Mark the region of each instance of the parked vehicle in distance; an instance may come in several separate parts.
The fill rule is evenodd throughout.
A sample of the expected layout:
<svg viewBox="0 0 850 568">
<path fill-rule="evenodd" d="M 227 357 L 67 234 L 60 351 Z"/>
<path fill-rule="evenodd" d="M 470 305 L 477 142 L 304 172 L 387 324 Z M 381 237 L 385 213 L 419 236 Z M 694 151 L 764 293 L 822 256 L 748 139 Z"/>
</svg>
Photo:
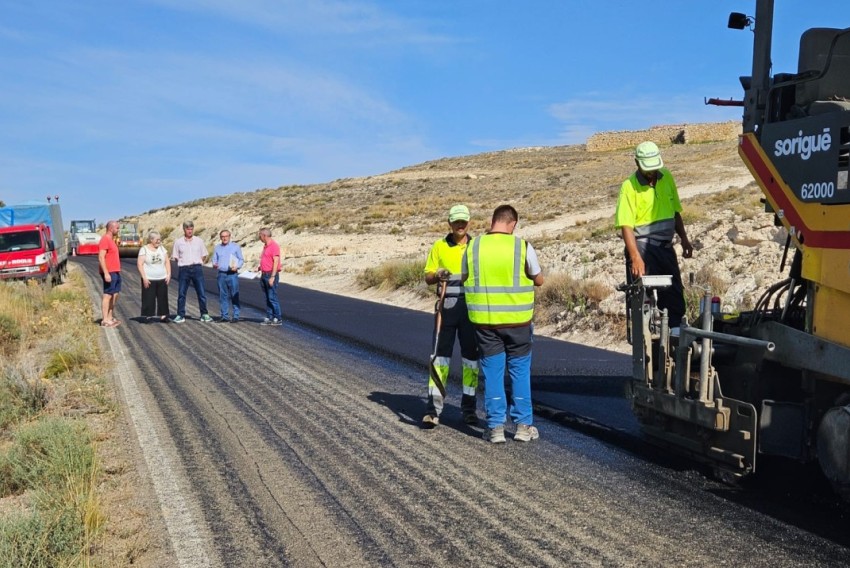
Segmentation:
<svg viewBox="0 0 850 568">
<path fill-rule="evenodd" d="M 72 220 L 70 224 L 68 247 L 71 255 L 97 255 L 100 236 L 97 232 L 95 220 Z"/>
<path fill-rule="evenodd" d="M 60 284 L 67 271 L 67 248 L 59 203 L 29 202 L 0 208 L 0 280 L 23 279 L 36 279 L 54 284 Z"/>
<path fill-rule="evenodd" d="M 133 222 L 120 222 L 119 232 L 115 239 L 119 249 L 119 255 L 122 257 L 134 257 L 138 255 L 141 245 L 141 238 L 138 229 L 137 223 Z"/>
</svg>

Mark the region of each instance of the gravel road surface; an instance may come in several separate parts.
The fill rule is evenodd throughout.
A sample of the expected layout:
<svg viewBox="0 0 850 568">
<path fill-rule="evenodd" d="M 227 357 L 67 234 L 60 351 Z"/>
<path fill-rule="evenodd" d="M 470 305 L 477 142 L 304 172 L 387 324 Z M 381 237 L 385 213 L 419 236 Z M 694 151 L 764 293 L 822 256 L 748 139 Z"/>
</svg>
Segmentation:
<svg viewBox="0 0 850 568">
<path fill-rule="evenodd" d="M 424 404 L 423 369 L 294 324 L 274 328 L 257 325 L 262 315 L 252 281 L 243 286 L 243 321 L 237 324 L 199 323 L 194 291 L 189 292 L 188 311 L 193 318 L 182 324 L 143 323 L 130 320 L 139 313 L 139 283 L 125 262 L 125 287 L 119 301 L 120 328 L 103 329 L 116 361 L 116 378 L 152 481 L 177 566 L 733 566 L 832 566 L 849 562 L 846 544 L 729 498 L 722 486 L 691 470 L 671 467 L 555 422 L 540 419 L 541 441 L 492 445 L 481 440 L 481 428 L 463 425 L 453 399 L 444 424 L 431 432 L 418 427 Z M 84 260 L 93 288 L 100 290 L 94 262 Z M 218 314 L 216 294 L 207 293 L 212 314 Z M 362 326 L 375 324 L 364 317 Z"/>
</svg>

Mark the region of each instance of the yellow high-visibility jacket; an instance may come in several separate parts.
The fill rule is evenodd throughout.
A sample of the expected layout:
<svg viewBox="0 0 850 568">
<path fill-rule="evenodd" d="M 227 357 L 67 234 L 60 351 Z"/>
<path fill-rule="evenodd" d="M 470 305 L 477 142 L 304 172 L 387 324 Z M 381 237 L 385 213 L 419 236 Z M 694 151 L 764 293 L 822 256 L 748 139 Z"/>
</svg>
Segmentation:
<svg viewBox="0 0 850 568">
<path fill-rule="evenodd" d="M 509 234 L 492 233 L 475 237 L 468 246 L 466 252 L 468 277 L 464 285 L 469 317 L 473 324 L 485 326 L 518 326 L 531 322 L 534 309 L 534 283 L 526 274 L 526 259 L 527 243 L 522 239 Z"/>
</svg>

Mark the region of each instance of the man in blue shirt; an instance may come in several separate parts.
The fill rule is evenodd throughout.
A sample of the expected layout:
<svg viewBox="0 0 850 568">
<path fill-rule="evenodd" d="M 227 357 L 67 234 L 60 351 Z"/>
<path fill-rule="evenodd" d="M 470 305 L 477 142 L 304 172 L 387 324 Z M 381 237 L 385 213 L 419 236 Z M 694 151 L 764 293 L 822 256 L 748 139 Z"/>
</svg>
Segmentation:
<svg viewBox="0 0 850 568">
<path fill-rule="evenodd" d="M 231 240 L 231 233 L 227 230 L 221 230 L 220 235 L 221 243 L 215 246 L 212 259 L 213 267 L 217 269 L 217 281 L 220 297 L 221 322 L 238 322 L 240 313 L 239 292 L 238 271 L 243 265 L 244 261 L 241 246 Z M 232 304 L 232 321 L 229 317 L 229 313 Z"/>
</svg>

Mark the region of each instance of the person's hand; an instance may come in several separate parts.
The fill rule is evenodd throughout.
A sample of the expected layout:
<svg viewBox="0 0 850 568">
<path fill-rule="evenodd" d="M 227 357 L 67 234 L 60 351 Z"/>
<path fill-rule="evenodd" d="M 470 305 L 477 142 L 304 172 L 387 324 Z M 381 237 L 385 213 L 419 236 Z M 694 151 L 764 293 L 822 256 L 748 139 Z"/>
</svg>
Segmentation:
<svg viewBox="0 0 850 568">
<path fill-rule="evenodd" d="M 150 282 L 147 278 L 143 278 L 143 284 L 144 288 L 149 288 L 150 284 Z"/>
<path fill-rule="evenodd" d="M 450 271 L 445 268 L 441 268 L 436 271 L 435 275 L 437 279 L 441 281 L 445 281 L 448 280 L 451 275 Z"/>
<path fill-rule="evenodd" d="M 170 275 L 167 275 L 165 279 L 166 286 L 167 285 L 170 283 L 171 277 Z"/>
<path fill-rule="evenodd" d="M 691 258 L 693 255 L 693 247 L 687 237 L 681 238 L 681 243 L 683 250 L 683 258 Z"/>
<path fill-rule="evenodd" d="M 112 279 L 111 280 L 111 275 L 109 272 L 105 272 L 107 273 L 104 273 L 104 278 L 105 282 L 110 283 L 111 283 Z"/>
<path fill-rule="evenodd" d="M 646 270 L 644 262 L 640 256 L 636 257 L 638 258 L 633 258 L 631 262 L 631 273 L 634 278 L 639 278 L 643 276 Z"/>
</svg>

